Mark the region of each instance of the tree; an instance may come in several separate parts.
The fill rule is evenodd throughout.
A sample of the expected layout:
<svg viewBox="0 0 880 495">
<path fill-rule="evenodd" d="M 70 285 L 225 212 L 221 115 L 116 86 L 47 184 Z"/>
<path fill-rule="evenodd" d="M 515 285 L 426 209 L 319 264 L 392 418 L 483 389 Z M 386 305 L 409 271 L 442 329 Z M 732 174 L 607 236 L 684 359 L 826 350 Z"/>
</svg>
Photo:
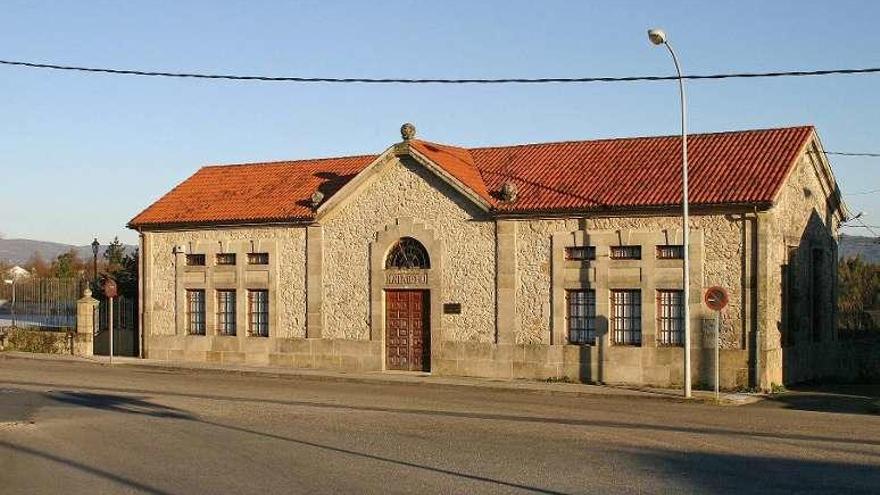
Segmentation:
<svg viewBox="0 0 880 495">
<path fill-rule="evenodd" d="M 49 276 L 60 278 L 74 278 L 79 276 L 83 270 L 84 266 L 82 261 L 75 250 L 72 249 L 57 256 L 51 265 L 49 272 Z"/>
<path fill-rule="evenodd" d="M 845 259 L 840 261 L 838 271 L 839 288 L 838 309 L 840 329 L 848 333 L 861 332 L 878 328 L 877 324 L 868 312 L 877 302 L 878 292 L 880 292 L 880 266 L 862 261 L 859 257 Z"/>
<path fill-rule="evenodd" d="M 118 237 L 115 237 L 113 242 L 108 246 L 104 252 L 103 256 L 107 263 L 107 271 L 112 273 L 122 268 L 125 256 L 125 246 L 119 241 Z"/>
<path fill-rule="evenodd" d="M 50 266 L 43 258 L 40 252 L 35 252 L 29 259 L 27 263 L 23 267 L 36 276 L 41 277 L 49 276 L 50 270 Z"/>
</svg>

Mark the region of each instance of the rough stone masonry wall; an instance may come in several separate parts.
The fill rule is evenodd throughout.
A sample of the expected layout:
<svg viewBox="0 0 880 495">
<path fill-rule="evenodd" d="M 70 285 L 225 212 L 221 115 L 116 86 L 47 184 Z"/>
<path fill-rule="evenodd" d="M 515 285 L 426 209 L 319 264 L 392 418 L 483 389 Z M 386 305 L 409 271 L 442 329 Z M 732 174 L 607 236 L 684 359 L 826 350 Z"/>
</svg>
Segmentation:
<svg viewBox="0 0 880 495">
<path fill-rule="evenodd" d="M 680 230 L 681 224 L 680 217 L 644 217 L 525 220 L 518 225 L 517 234 L 518 269 L 519 281 L 517 292 L 518 316 L 520 320 L 520 330 L 516 338 L 516 343 L 549 343 L 551 328 L 550 306 L 551 296 L 551 237 L 554 232 L 567 232 L 581 230 L 624 230 L 658 232 L 667 229 L 671 231 Z M 690 228 L 704 231 L 704 272 L 702 276 L 703 287 L 719 285 L 729 288 L 730 301 L 722 320 L 721 343 L 724 349 L 742 349 L 745 345 L 742 318 L 742 266 L 744 253 L 743 240 L 744 221 L 719 215 L 696 216 L 690 217 Z M 642 256 L 654 256 L 650 251 Z M 702 294 L 694 294 L 690 297 L 702 297 Z"/>
<path fill-rule="evenodd" d="M 834 283 L 837 261 L 834 237 L 837 233 L 832 213 L 828 209 L 829 191 L 817 172 L 822 166 L 818 155 L 804 152 L 780 192 L 776 204 L 769 214 L 768 265 L 767 333 L 765 349 L 782 349 L 784 342 L 782 330 L 791 332 L 789 343 L 798 345 L 812 342 L 810 315 L 812 310 L 820 311 L 820 317 L 827 328 L 822 330 L 825 345 L 832 337 Z M 826 267 L 820 274 L 824 279 L 822 284 L 826 289 L 821 308 L 812 308 L 813 302 L 810 297 L 810 267 L 813 247 L 824 250 Z M 773 378 L 780 383 L 784 380 L 789 383 L 806 377 L 813 372 L 818 372 L 819 363 L 810 361 L 808 353 L 797 357 L 803 361 L 784 363 L 788 371 L 782 379 L 777 375 Z M 788 329 L 784 329 L 783 299 L 784 293 L 782 266 L 788 266 L 795 271 L 795 280 L 791 289 L 794 321 L 786 322 Z M 797 248 L 794 261 L 788 259 L 791 248 Z"/>
<path fill-rule="evenodd" d="M 370 298 L 369 249 L 377 234 L 397 218 L 409 217 L 433 230 L 436 238 L 446 246 L 442 272 L 442 301 L 461 302 L 461 315 L 443 315 L 443 340 L 491 342 L 494 338 L 495 298 L 495 255 L 494 222 L 474 220 L 480 214 L 460 194 L 414 161 L 393 159 L 386 167 L 381 175 L 355 194 L 324 226 L 324 304 L 325 324 L 323 336 L 333 338 L 370 339 Z"/>
<path fill-rule="evenodd" d="M 199 241 L 230 241 L 272 239 L 277 241 L 278 259 L 269 261 L 280 263 L 278 267 L 278 283 L 276 288 L 277 307 L 280 312 L 277 337 L 305 337 L 305 227 L 261 227 L 257 228 L 234 228 L 152 233 L 145 234 L 148 245 L 147 252 L 151 254 L 152 273 L 147 276 L 151 291 L 152 316 L 152 326 L 149 330 L 151 335 L 174 335 L 174 309 L 175 299 L 174 288 L 175 278 L 173 247 Z M 246 262 L 243 256 L 239 255 L 240 263 Z"/>
</svg>

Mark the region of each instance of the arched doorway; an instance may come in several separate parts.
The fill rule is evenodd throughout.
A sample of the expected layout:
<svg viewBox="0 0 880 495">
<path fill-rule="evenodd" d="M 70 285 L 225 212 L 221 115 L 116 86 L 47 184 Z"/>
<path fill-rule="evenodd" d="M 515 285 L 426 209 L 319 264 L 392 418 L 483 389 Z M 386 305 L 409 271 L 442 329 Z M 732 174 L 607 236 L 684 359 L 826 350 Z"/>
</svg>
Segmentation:
<svg viewBox="0 0 880 495">
<path fill-rule="evenodd" d="M 428 281 L 428 272 L 431 267 L 430 257 L 424 246 L 416 239 L 409 237 L 402 237 L 391 246 L 385 258 L 385 355 L 386 370 L 430 371 L 430 291 L 426 288 Z"/>
</svg>

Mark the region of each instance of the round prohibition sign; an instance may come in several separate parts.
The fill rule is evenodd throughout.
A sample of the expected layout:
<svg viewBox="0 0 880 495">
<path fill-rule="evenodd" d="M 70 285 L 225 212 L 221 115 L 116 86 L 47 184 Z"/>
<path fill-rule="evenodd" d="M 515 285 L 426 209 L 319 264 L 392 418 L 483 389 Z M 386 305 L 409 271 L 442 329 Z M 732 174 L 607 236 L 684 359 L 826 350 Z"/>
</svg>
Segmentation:
<svg viewBox="0 0 880 495">
<path fill-rule="evenodd" d="M 713 286 L 706 290 L 704 297 L 704 301 L 707 307 L 715 311 L 720 311 L 726 306 L 729 300 L 729 296 L 727 292 L 724 288 L 717 286 Z"/>
</svg>

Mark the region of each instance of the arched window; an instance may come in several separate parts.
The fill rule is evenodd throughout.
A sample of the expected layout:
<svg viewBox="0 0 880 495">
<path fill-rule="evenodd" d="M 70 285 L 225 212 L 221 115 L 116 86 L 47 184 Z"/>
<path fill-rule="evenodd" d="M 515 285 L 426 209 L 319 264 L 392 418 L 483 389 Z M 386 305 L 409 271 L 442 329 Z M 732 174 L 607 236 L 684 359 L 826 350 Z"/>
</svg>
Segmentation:
<svg viewBox="0 0 880 495">
<path fill-rule="evenodd" d="M 427 252 L 423 245 L 418 241 L 409 237 L 403 237 L 396 242 L 387 255 L 385 265 L 385 269 L 425 269 L 430 268 L 430 260 Z"/>
</svg>

